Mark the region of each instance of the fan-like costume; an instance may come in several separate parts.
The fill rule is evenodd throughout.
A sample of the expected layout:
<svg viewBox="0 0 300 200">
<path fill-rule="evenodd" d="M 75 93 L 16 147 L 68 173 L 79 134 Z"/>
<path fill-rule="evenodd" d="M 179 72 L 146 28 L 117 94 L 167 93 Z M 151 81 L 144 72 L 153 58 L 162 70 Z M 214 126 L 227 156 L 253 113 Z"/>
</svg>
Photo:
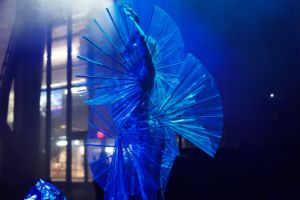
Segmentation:
<svg viewBox="0 0 300 200">
<path fill-rule="evenodd" d="M 180 135 L 210 155 L 214 155 L 218 147 L 221 137 L 223 116 L 221 98 L 212 77 L 199 61 L 191 55 L 185 53 L 180 31 L 168 14 L 158 7 L 154 8 L 148 33 L 145 34 L 134 11 L 130 7 L 116 4 L 113 8 L 108 8 L 102 13 L 88 26 L 86 35 L 82 37 L 86 45 L 85 52 L 81 52 L 79 58 L 89 63 L 87 73 L 81 76 L 87 78 L 86 89 L 81 92 L 86 96 L 86 103 L 90 106 L 89 132 L 86 144 L 89 164 L 95 181 L 104 189 L 106 200 L 155 199 L 165 190 L 167 181 L 174 161 L 178 155 L 176 134 Z M 107 139 L 100 139 L 103 135 Z"/>
<path fill-rule="evenodd" d="M 31 188 L 29 192 L 24 199 L 25 200 L 67 200 L 66 198 L 59 189 L 50 183 L 47 182 L 41 179 L 36 183 L 36 185 Z"/>
</svg>

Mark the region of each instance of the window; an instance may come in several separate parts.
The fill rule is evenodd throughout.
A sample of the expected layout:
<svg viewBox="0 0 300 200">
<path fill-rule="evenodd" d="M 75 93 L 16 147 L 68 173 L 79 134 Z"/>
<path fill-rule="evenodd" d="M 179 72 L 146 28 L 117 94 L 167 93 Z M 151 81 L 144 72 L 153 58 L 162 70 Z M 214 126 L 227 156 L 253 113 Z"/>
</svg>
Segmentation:
<svg viewBox="0 0 300 200">
<path fill-rule="evenodd" d="M 41 123 L 43 126 L 41 131 L 45 133 L 46 143 L 46 159 L 48 167 L 48 174 L 52 181 L 80 182 L 84 182 L 88 180 L 88 169 L 85 157 L 85 151 L 84 142 L 87 131 L 88 109 L 83 100 L 79 95 L 78 89 L 81 84 L 85 83 L 84 79 L 77 78 L 76 74 L 85 72 L 86 68 L 86 64 L 77 60 L 77 56 L 80 48 L 80 34 L 84 27 L 84 22 L 85 15 L 79 14 L 67 16 L 61 16 L 52 20 L 48 25 L 47 47 L 45 48 L 43 74 L 42 89 L 40 101 Z"/>
<path fill-rule="evenodd" d="M 88 17 L 89 13 L 93 13 L 95 6 L 105 7 L 110 5 L 113 1 L 107 1 L 104 3 L 99 4 L 99 2 L 78 0 L 79 1 L 45 1 L 41 3 L 45 10 L 48 10 L 51 14 L 47 28 L 47 45 L 45 49 L 41 98 L 40 99 L 40 105 L 42 132 L 45 136 L 45 156 L 47 173 L 53 181 L 74 182 L 86 182 L 92 179 L 87 167 L 86 150 L 84 145 L 88 127 L 87 123 L 89 111 L 88 106 L 84 104 L 84 100 L 79 94 L 80 87 L 85 83 L 85 79 L 75 77 L 78 74 L 85 74 L 87 67 L 86 63 L 77 59 L 80 47 L 80 39 L 84 32 L 87 22 L 92 21 Z"/>
</svg>

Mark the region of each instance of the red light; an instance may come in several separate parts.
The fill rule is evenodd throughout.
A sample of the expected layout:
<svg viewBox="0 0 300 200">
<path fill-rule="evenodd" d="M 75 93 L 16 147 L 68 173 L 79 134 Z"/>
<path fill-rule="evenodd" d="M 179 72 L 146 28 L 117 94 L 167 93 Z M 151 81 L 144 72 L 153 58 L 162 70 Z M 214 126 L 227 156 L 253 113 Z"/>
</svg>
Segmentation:
<svg viewBox="0 0 300 200">
<path fill-rule="evenodd" d="M 105 137 L 105 133 L 104 135 L 101 131 L 97 131 L 96 135 L 97 133 L 97 138 L 102 139 Z"/>
</svg>

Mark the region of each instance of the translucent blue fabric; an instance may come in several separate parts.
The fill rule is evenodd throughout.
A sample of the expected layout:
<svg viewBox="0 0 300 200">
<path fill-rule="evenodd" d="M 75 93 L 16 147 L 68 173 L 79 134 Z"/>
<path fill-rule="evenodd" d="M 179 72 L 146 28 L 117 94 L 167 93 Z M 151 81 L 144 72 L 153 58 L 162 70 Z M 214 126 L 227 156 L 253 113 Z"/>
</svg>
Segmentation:
<svg viewBox="0 0 300 200">
<path fill-rule="evenodd" d="M 105 200 L 118 199 L 155 199 L 165 190 L 168 178 L 175 158 L 179 155 L 176 140 L 176 133 L 181 135 L 211 156 L 216 153 L 221 137 L 223 116 L 221 98 L 212 77 L 199 61 L 191 55 L 185 53 L 184 46 L 180 32 L 171 18 L 159 7 L 154 8 L 152 20 L 148 29 L 143 29 L 139 26 L 137 14 L 129 6 L 115 5 L 102 12 L 98 12 L 98 15 L 88 27 L 86 33 L 83 37 L 84 43 L 81 47 L 81 54 L 79 58 L 87 62 L 89 66 L 86 74 L 79 76 L 87 79 L 86 88 L 81 91 L 86 98 L 86 102 L 90 107 L 89 132 L 86 144 L 89 164 L 95 181 L 105 190 Z M 142 30 L 149 30 L 147 34 Z"/>
<path fill-rule="evenodd" d="M 53 185 L 41 179 L 36 183 L 36 185 L 35 186 L 31 188 L 29 192 L 24 199 L 25 200 L 66 200 L 66 197 L 60 192 L 58 188 L 57 188 Z"/>
</svg>

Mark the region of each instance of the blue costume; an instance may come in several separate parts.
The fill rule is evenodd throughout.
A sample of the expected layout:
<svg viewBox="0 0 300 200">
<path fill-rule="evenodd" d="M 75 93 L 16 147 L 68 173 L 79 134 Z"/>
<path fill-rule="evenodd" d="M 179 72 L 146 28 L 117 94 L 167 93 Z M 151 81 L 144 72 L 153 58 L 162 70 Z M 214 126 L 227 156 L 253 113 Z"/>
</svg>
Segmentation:
<svg viewBox="0 0 300 200">
<path fill-rule="evenodd" d="M 66 197 L 53 185 L 41 179 L 36 183 L 36 185 L 35 186 L 31 188 L 29 192 L 24 199 L 25 200 L 66 200 Z"/>
<path fill-rule="evenodd" d="M 82 47 L 80 59 L 87 62 L 89 66 L 86 74 L 79 76 L 87 78 L 86 89 L 82 91 L 90 108 L 89 132 L 86 144 L 89 164 L 95 181 L 104 189 L 106 200 L 118 199 L 122 200 L 137 199 L 156 199 L 159 193 L 163 193 L 174 161 L 178 154 L 176 134 L 179 134 L 207 153 L 212 156 L 216 153 L 221 138 L 223 117 L 221 97 L 212 77 L 199 61 L 190 54 L 186 54 L 180 32 L 171 18 L 159 7 L 155 6 L 148 34 L 144 33 L 138 22 L 138 17 L 130 7 L 115 4 L 113 8 L 106 9 L 105 13 L 97 18 L 88 26 L 86 34 L 83 38 L 87 48 Z M 103 134 L 106 139 L 99 139 L 99 134 Z"/>
</svg>

